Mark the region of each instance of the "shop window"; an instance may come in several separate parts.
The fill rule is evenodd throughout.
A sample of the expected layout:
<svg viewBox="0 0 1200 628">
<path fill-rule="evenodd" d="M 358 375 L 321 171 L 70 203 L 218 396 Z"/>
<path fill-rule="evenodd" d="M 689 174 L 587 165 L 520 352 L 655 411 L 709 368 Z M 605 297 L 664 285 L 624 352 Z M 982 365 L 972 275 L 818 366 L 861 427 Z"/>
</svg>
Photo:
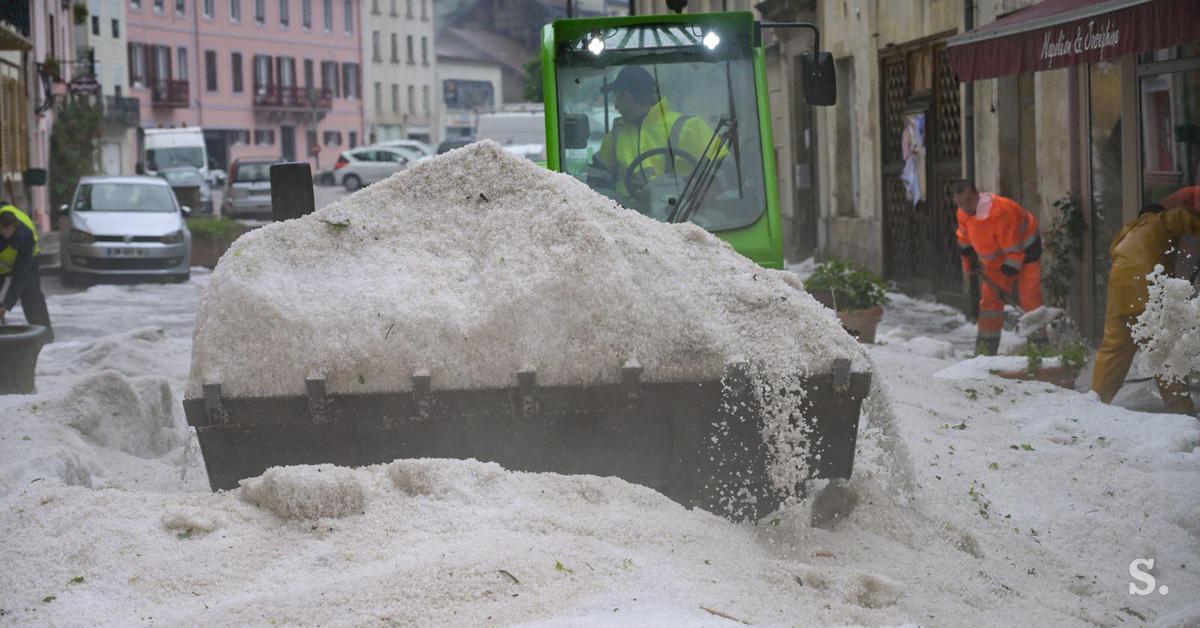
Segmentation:
<svg viewBox="0 0 1200 628">
<path fill-rule="evenodd" d="M 1122 141 L 1121 72 L 1117 63 L 1100 63 L 1089 66 L 1089 145 L 1093 266 L 1092 282 L 1094 287 L 1093 320 L 1104 321 L 1108 274 L 1110 267 L 1108 251 L 1112 238 L 1123 225 L 1122 200 L 1122 176 L 1123 166 Z"/>
<path fill-rule="evenodd" d="M 1184 188 L 1200 185 L 1200 67 L 1189 71 L 1143 76 L 1140 82 L 1142 176 L 1142 204 L 1161 203 Z"/>
<path fill-rule="evenodd" d="M 275 133 L 274 129 L 256 129 L 254 132 L 254 144 L 257 146 L 270 146 L 275 144 Z"/>
</svg>

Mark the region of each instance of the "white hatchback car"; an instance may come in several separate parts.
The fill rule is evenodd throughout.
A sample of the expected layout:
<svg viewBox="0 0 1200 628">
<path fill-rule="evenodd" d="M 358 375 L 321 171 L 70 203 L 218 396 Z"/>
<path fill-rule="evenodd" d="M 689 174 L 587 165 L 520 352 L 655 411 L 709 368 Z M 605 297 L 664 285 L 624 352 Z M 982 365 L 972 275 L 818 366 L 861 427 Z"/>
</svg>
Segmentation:
<svg viewBox="0 0 1200 628">
<path fill-rule="evenodd" d="M 336 182 L 347 190 L 352 192 L 364 186 L 381 180 L 407 167 L 411 158 L 401 149 L 374 146 L 342 152 L 334 167 L 334 175 Z"/>
</svg>

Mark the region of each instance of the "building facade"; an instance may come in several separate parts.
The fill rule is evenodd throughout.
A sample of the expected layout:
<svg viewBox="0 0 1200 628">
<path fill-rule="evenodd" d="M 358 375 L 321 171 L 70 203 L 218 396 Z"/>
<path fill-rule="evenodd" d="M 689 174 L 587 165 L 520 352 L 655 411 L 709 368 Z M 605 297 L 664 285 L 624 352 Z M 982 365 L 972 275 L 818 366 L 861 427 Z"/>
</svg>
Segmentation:
<svg viewBox="0 0 1200 628">
<path fill-rule="evenodd" d="M 463 36 L 458 29 L 443 29 L 439 34 L 437 50 L 438 59 L 437 72 L 438 95 L 441 102 L 438 125 L 445 139 L 475 137 L 479 115 L 492 112 L 498 108 L 503 91 L 504 66 L 491 55 L 480 50 Z"/>
<path fill-rule="evenodd" d="M 129 96 L 128 68 L 126 64 L 127 34 L 126 0 L 89 0 L 84 5 L 88 10 L 83 22 L 75 24 L 75 55 L 78 60 L 89 60 L 95 79 L 99 85 L 99 101 L 105 113 L 101 139 L 99 172 L 108 175 L 119 175 L 133 172 L 137 159 L 137 129 L 140 125 L 140 100 Z"/>
<path fill-rule="evenodd" d="M 3 198 L 34 214 L 36 219 L 44 217 L 45 207 L 37 207 L 34 202 L 32 189 L 26 185 L 25 174 L 30 165 L 31 130 L 33 126 L 34 87 L 38 82 L 33 61 L 33 50 L 30 2 L 16 2 L 0 6 L 0 187 Z"/>
<path fill-rule="evenodd" d="M 362 37 L 365 83 L 368 87 L 364 110 L 368 138 L 371 142 L 404 139 L 415 139 L 427 142 L 438 142 L 441 138 L 437 123 L 440 97 L 436 89 L 435 15 L 432 0 L 364 0 Z"/>
<path fill-rule="evenodd" d="M 224 169 L 237 157 L 264 156 L 293 160 L 310 159 L 316 169 L 332 166 L 339 152 L 364 143 L 361 37 L 362 20 L 359 0 L 126 0 L 129 23 L 127 53 L 130 93 L 141 101 L 141 128 L 202 127 L 211 165 Z"/>
</svg>

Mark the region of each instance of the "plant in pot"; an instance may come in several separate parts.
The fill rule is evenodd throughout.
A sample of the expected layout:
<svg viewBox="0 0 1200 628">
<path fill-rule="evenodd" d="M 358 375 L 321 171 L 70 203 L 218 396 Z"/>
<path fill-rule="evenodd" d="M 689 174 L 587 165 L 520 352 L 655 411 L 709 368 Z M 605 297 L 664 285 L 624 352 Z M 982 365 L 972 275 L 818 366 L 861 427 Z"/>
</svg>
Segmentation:
<svg viewBox="0 0 1200 628">
<path fill-rule="evenodd" d="M 876 330 L 883 314 L 883 305 L 887 303 L 886 287 L 882 280 L 869 272 L 838 260 L 829 260 L 818 265 L 813 273 L 804 283 L 805 289 L 823 304 L 835 310 L 844 327 L 864 343 L 874 343 Z"/>
<path fill-rule="evenodd" d="M 996 375 L 1009 379 L 1041 381 L 1069 389 L 1074 389 L 1076 380 L 1087 361 L 1088 350 L 1085 344 L 1079 341 L 1060 346 L 1027 344 L 1021 354 L 1028 359 L 1025 369 L 991 371 Z"/>
</svg>

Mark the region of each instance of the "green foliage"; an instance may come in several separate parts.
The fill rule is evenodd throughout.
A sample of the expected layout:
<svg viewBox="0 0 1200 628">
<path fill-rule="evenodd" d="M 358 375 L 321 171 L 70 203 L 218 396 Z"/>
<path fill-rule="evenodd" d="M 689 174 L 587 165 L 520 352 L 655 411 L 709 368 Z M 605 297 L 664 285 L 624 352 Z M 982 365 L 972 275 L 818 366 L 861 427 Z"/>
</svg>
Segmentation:
<svg viewBox="0 0 1200 628">
<path fill-rule="evenodd" d="M 62 204 L 69 203 L 80 178 L 97 173 L 102 116 L 101 108 L 83 97 L 66 100 L 57 110 L 50 138 L 50 172 L 49 181 L 51 206 L 56 207 Z"/>
<path fill-rule="evenodd" d="M 1074 369 L 1082 368 L 1086 364 L 1088 353 L 1087 346 L 1081 342 L 1075 342 L 1062 346 L 1056 346 L 1028 344 L 1022 353 L 1028 360 L 1026 367 L 1027 372 L 1032 375 L 1037 373 L 1042 367 L 1045 359 L 1050 358 L 1059 358 L 1061 366 Z"/>
<path fill-rule="evenodd" d="M 187 225 L 194 238 L 199 238 L 217 240 L 234 240 L 247 230 L 243 224 L 233 219 L 213 217 L 193 217 L 187 219 Z"/>
<path fill-rule="evenodd" d="M 84 25 L 89 15 L 89 11 L 85 4 L 78 3 L 73 6 L 73 11 L 74 23 L 77 25 Z"/>
<path fill-rule="evenodd" d="M 1042 266 L 1042 278 L 1048 304 L 1057 307 L 1065 307 L 1071 290 L 1076 264 L 1081 260 L 1084 244 L 1085 219 L 1081 205 L 1075 198 L 1068 196 L 1053 202 L 1054 213 L 1048 227 L 1043 229 L 1045 254 Z"/>
<path fill-rule="evenodd" d="M 526 102 L 544 102 L 544 92 L 542 72 L 542 61 L 540 55 L 536 55 L 524 63 L 523 66 L 526 76 L 526 81 L 523 93 L 523 97 Z"/>
<path fill-rule="evenodd" d="M 47 55 L 42 62 L 42 73 L 51 77 L 57 82 L 57 81 L 61 80 L 61 68 L 59 60 L 52 55 Z"/>
<path fill-rule="evenodd" d="M 842 311 L 866 309 L 887 303 L 886 286 L 883 281 L 868 271 L 857 269 L 847 263 L 834 259 L 819 264 L 813 273 L 804 284 L 808 292 L 823 291 L 831 291 L 837 309 Z"/>
</svg>

